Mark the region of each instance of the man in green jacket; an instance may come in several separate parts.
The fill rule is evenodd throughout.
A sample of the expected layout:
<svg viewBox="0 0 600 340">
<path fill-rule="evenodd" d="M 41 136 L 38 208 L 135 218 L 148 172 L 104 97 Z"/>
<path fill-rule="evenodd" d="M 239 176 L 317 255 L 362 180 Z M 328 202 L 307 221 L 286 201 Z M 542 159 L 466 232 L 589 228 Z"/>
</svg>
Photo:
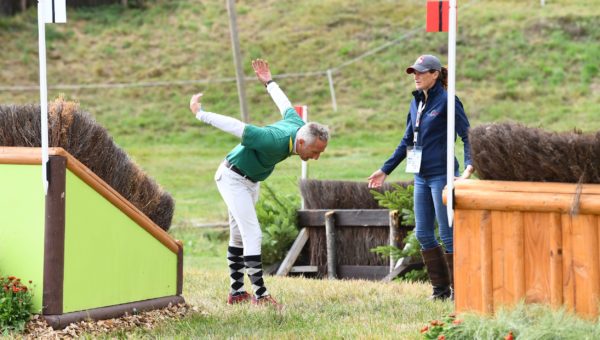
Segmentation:
<svg viewBox="0 0 600 340">
<path fill-rule="evenodd" d="M 238 137 L 242 141 L 226 157 L 219 167 L 215 175 L 215 179 L 218 189 L 229 210 L 230 238 L 227 257 L 229 265 L 231 289 L 226 303 L 231 304 L 250 301 L 254 304 L 271 304 L 279 308 L 278 303 L 272 298 L 264 284 L 261 257 L 261 248 L 262 234 L 255 209 L 255 204 L 258 199 L 259 183 L 267 178 L 274 171 L 275 165 L 293 155 L 297 155 L 304 161 L 311 159 L 317 160 L 328 144 L 329 134 L 327 127 L 313 122 L 306 124 L 298 115 L 285 94 L 272 79 L 271 73 L 267 62 L 258 58 L 251 63 L 259 81 L 263 83 L 282 115 L 282 119 L 270 125 L 262 127 L 244 123 L 236 119 L 203 110 L 200 102 L 202 92 L 191 97 L 190 109 L 197 119 Z M 249 295 L 244 288 L 244 273 L 246 269 L 255 294 Z"/>
</svg>

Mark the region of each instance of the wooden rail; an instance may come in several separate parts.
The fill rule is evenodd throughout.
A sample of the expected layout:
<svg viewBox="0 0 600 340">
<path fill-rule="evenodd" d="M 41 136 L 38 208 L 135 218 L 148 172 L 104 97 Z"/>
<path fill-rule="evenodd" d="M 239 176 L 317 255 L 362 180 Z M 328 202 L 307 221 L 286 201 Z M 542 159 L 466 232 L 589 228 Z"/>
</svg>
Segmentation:
<svg viewBox="0 0 600 340">
<path fill-rule="evenodd" d="M 399 216 L 398 212 L 385 209 L 312 209 L 297 211 L 298 224 L 302 229 L 279 268 L 276 275 L 284 276 L 291 272 L 314 272 L 319 269 L 315 266 L 302 266 L 294 267 L 295 262 L 309 239 L 307 228 L 325 228 L 327 263 L 327 276 L 331 279 L 339 277 L 383 277 L 382 268 L 388 273 L 394 271 L 395 259 L 390 259 L 390 266 L 358 266 L 338 265 L 336 257 L 336 229 L 347 227 L 388 227 L 390 231 L 389 244 L 397 247 L 401 244 Z"/>
</svg>

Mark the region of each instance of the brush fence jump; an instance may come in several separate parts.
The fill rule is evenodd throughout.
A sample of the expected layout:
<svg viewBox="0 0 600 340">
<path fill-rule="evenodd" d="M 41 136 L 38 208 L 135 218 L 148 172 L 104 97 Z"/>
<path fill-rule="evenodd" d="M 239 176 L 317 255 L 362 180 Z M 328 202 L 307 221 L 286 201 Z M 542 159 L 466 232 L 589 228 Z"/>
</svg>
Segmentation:
<svg viewBox="0 0 600 340">
<path fill-rule="evenodd" d="M 409 230 L 400 225 L 397 211 L 390 211 L 386 209 L 312 209 L 312 210 L 298 210 L 298 224 L 301 229 L 298 236 L 278 270 L 276 275 L 287 275 L 291 272 L 317 273 L 328 278 L 357 278 L 377 280 L 384 278 L 394 269 L 395 259 L 390 259 L 388 264 L 378 255 L 373 253 L 369 250 L 377 246 L 390 245 L 401 248 L 403 239 Z M 293 266 L 307 243 L 310 262 L 308 266 Z"/>
<path fill-rule="evenodd" d="M 503 305 L 511 305 L 523 300 L 527 303 L 543 303 L 558 307 L 564 307 L 586 317 L 597 318 L 600 293 L 600 185 L 594 184 L 581 185 L 561 183 L 488 181 L 465 180 L 456 182 L 455 203 L 456 208 L 454 238 L 455 260 L 455 303 L 457 311 L 474 311 L 492 313 Z"/>
<path fill-rule="evenodd" d="M 0 147 L 0 214 L 2 221 L 0 228 L 0 273 L 19 276 L 25 282 L 33 280 L 34 312 L 42 314 L 53 328 L 62 328 L 70 323 L 84 319 L 105 319 L 139 311 L 165 307 L 170 303 L 183 303 L 182 291 L 183 245 L 171 237 L 134 206 L 77 160 L 61 148 L 51 148 L 49 165 L 50 183 L 47 196 L 45 196 L 41 180 L 41 150 L 37 148 Z"/>
</svg>

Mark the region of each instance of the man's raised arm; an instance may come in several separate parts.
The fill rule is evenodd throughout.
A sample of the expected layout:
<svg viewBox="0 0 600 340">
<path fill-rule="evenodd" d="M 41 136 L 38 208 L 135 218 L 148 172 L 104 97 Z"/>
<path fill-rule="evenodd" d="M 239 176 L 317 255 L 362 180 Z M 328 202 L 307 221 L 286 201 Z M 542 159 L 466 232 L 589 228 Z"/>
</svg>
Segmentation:
<svg viewBox="0 0 600 340">
<path fill-rule="evenodd" d="M 252 66 L 259 81 L 261 81 L 266 87 L 268 92 L 272 98 L 279 110 L 282 115 L 286 112 L 286 110 L 292 107 L 292 105 L 288 98 L 285 94 L 280 88 L 272 79 L 271 73 L 267 62 L 261 59 L 257 59 L 252 62 Z"/>
<path fill-rule="evenodd" d="M 190 101 L 190 109 L 197 119 L 202 121 L 215 127 L 223 131 L 234 135 L 239 138 L 241 138 L 246 124 L 237 119 L 230 117 L 202 110 L 200 100 L 203 94 L 199 93 L 194 95 L 193 95 Z"/>
</svg>

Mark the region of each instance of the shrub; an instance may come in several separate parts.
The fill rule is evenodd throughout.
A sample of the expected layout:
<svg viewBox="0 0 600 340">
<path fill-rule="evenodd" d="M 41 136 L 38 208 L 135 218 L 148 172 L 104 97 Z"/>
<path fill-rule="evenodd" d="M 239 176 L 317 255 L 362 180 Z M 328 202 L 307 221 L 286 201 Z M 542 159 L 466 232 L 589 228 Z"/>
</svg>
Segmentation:
<svg viewBox="0 0 600 340">
<path fill-rule="evenodd" d="M 392 210 L 396 210 L 399 212 L 402 224 L 414 226 L 415 224 L 414 209 L 413 210 L 414 203 L 413 199 L 414 193 L 414 185 L 409 185 L 405 187 L 395 183 L 391 183 L 394 190 L 385 191 L 381 193 L 375 190 L 370 190 L 373 196 L 380 206 Z"/>
<path fill-rule="evenodd" d="M 415 225 L 414 206 L 414 185 L 409 185 L 405 187 L 397 184 L 392 184 L 393 190 L 384 191 L 383 193 L 374 190 L 370 190 L 380 206 L 393 210 L 398 210 L 402 225 Z M 411 257 L 413 256 L 420 257 L 420 245 L 415 235 L 414 230 L 411 230 L 403 241 L 405 245 L 404 249 L 400 249 L 392 246 L 382 246 L 371 249 L 372 251 L 386 257 L 392 256 L 397 259 L 404 257 Z M 404 275 L 403 279 L 407 281 L 427 281 L 427 275 L 424 269 L 415 269 Z"/>
<path fill-rule="evenodd" d="M 32 294 L 29 288 L 25 285 L 21 283 L 20 279 L 13 276 L 0 276 L 0 330 L 5 335 L 11 331 L 23 331 L 26 323 L 29 319 L 31 315 L 32 301 Z"/>
<path fill-rule="evenodd" d="M 267 184 L 263 183 L 264 193 L 257 203 L 256 210 L 263 234 L 262 243 L 262 261 L 266 265 L 275 263 L 283 259 L 298 234 L 296 211 L 300 206 L 298 197 L 293 195 L 287 195 L 285 196 L 276 194 Z"/>
</svg>

